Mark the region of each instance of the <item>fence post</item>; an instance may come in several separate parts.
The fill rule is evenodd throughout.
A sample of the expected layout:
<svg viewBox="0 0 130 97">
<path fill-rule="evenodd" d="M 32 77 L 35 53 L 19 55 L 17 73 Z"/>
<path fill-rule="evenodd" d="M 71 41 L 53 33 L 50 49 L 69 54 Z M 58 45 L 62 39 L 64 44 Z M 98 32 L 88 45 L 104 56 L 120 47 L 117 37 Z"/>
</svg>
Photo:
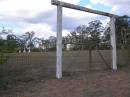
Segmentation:
<svg viewBox="0 0 130 97">
<path fill-rule="evenodd" d="M 111 35 L 110 33 L 111 38 L 112 52 L 112 66 L 113 70 L 117 70 L 117 57 L 116 44 L 116 33 L 115 24 L 116 18 L 115 17 L 111 17 L 110 19 L 110 23 Z"/>
<path fill-rule="evenodd" d="M 62 6 L 57 6 L 57 56 L 56 69 L 56 76 L 58 79 L 62 78 Z"/>
</svg>

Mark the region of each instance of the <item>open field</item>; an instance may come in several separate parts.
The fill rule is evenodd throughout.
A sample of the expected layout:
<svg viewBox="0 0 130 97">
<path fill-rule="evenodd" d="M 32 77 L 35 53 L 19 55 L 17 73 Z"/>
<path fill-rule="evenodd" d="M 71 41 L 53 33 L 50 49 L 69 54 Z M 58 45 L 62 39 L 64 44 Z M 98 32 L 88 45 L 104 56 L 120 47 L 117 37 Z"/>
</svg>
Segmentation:
<svg viewBox="0 0 130 97">
<path fill-rule="evenodd" d="M 118 53 L 119 57 L 118 58 L 119 62 L 117 63 L 122 64 L 123 64 L 119 69 L 118 71 L 113 71 L 107 68 L 107 67 L 96 52 L 93 52 L 93 60 L 92 65 L 90 70 L 90 68 L 88 60 L 88 51 L 81 51 L 79 52 L 64 52 L 63 55 L 63 78 L 59 80 L 58 81 L 55 77 L 55 52 L 40 53 L 22 54 L 12 54 L 12 57 L 8 60 L 6 64 L 1 64 L 0 69 L 0 97 L 130 97 L 130 66 L 126 64 L 128 59 L 124 58 L 128 53 L 129 52 L 124 52 L 124 54 Z M 107 61 L 107 62 L 111 67 L 111 58 L 110 51 L 105 51 L 104 50 L 103 55 Z"/>
</svg>

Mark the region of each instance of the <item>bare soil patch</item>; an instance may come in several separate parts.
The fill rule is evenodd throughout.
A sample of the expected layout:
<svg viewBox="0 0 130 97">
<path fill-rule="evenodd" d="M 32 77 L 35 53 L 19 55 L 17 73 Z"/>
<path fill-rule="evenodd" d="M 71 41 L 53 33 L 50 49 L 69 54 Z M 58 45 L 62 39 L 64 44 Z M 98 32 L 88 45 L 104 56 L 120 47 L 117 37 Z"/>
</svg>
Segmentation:
<svg viewBox="0 0 130 97">
<path fill-rule="evenodd" d="M 0 92 L 0 97 L 130 97 L 130 76 L 129 78 L 130 73 L 129 68 L 124 68 L 115 72 L 113 71 L 94 72 L 84 73 L 85 72 L 80 72 L 76 74 L 73 74 L 65 76 L 64 77 L 63 79 L 58 80 L 52 77 L 53 78 L 45 78 L 36 81 L 34 80 L 27 82 L 23 82 L 19 83 L 14 87 L 7 90 L 1 91 Z"/>
</svg>

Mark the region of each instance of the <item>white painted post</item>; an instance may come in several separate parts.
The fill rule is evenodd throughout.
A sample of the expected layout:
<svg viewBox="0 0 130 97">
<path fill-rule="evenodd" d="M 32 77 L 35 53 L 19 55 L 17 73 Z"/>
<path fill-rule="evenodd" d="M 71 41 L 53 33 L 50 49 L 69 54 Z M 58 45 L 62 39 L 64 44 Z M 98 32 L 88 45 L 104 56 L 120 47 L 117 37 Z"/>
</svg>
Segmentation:
<svg viewBox="0 0 130 97">
<path fill-rule="evenodd" d="M 111 17 L 110 19 L 110 23 L 111 35 L 110 34 L 111 38 L 112 52 L 112 66 L 113 70 L 117 70 L 117 57 L 116 44 L 116 34 L 115 23 L 115 19 L 116 21 L 115 17 Z"/>
<path fill-rule="evenodd" d="M 29 45 L 28 53 L 32 52 L 31 51 L 31 49 Z"/>
<path fill-rule="evenodd" d="M 57 56 L 56 69 L 56 76 L 58 79 L 62 78 L 62 6 L 57 6 Z"/>
</svg>

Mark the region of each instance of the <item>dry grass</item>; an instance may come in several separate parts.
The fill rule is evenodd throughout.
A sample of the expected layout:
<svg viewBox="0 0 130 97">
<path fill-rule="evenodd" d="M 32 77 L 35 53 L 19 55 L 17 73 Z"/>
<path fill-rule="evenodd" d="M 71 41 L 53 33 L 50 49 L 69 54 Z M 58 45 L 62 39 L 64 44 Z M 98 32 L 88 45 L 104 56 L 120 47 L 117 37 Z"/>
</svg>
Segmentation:
<svg viewBox="0 0 130 97">
<path fill-rule="evenodd" d="M 64 52 L 63 55 L 63 72 L 63 77 L 60 81 L 55 78 L 55 52 L 42 53 L 20 54 L 13 54 L 13 56 L 8 60 L 7 64 L 5 64 L 1 65 L 0 70 L 0 97 L 130 97 L 130 76 L 129 78 L 130 73 L 129 68 L 130 70 L 130 66 L 124 67 L 115 72 L 107 69 L 107 68 L 100 59 L 99 55 L 93 54 L 96 55 L 92 58 L 99 60 L 97 61 L 93 61 L 92 69 L 91 72 L 89 66 L 88 61 L 88 57 L 85 56 L 89 54 L 86 50 L 81 52 Z M 106 54 L 109 59 L 108 62 L 112 59 L 108 56 L 110 55 L 108 51 L 107 50 Z"/>
</svg>

